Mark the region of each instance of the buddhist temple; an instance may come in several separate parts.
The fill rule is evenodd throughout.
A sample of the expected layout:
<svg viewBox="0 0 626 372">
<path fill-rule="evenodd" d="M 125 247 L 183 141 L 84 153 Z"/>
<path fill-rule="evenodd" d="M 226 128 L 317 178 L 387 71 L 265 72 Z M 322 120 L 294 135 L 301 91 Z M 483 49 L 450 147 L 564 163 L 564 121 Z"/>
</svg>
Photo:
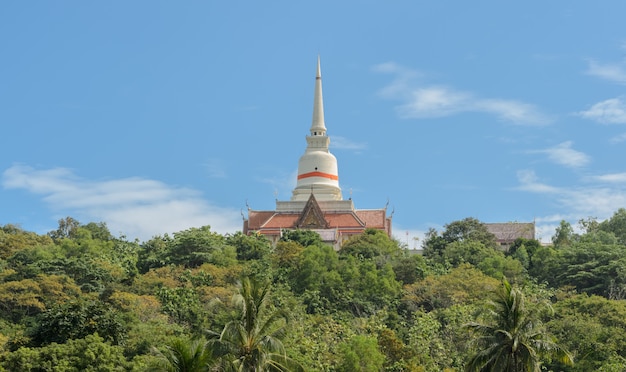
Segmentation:
<svg viewBox="0 0 626 372">
<path fill-rule="evenodd" d="M 323 241 L 339 249 L 343 241 L 354 235 L 360 234 L 367 228 L 383 230 L 391 237 L 392 227 L 391 217 L 387 215 L 386 207 L 381 209 L 355 209 L 352 198 L 344 201 L 340 187 L 337 160 L 329 150 L 330 141 L 324 119 L 320 58 L 318 56 L 314 91 L 313 114 L 310 132 L 306 137 L 307 146 L 298 163 L 297 183 L 289 201 L 276 201 L 276 209 L 272 211 L 261 211 L 248 208 L 248 216 L 244 221 L 243 234 L 263 234 L 275 244 L 285 230 L 302 229 L 312 230 L 320 234 Z"/>
</svg>

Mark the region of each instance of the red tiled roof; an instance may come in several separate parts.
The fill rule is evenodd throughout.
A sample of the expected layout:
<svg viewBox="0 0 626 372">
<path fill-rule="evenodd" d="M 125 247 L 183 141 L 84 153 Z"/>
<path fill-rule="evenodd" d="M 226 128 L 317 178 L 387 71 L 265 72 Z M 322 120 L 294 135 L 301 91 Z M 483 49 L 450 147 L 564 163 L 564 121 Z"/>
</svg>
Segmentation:
<svg viewBox="0 0 626 372">
<path fill-rule="evenodd" d="M 331 228 L 334 227 L 362 227 L 363 224 L 358 218 L 355 214 L 347 212 L 349 213 L 326 213 L 325 217 L 328 221 Z"/>
<path fill-rule="evenodd" d="M 386 224 L 386 209 L 377 209 L 375 210 L 356 210 L 357 215 L 365 224 L 366 228 L 372 228 L 383 229 Z"/>
<path fill-rule="evenodd" d="M 279 214 L 277 213 L 270 217 L 261 227 L 266 228 L 288 228 L 293 227 L 300 216 L 300 214 L 291 213 L 287 214 Z"/>
<path fill-rule="evenodd" d="M 248 229 L 256 230 L 263 225 L 266 221 L 272 217 L 276 213 L 273 211 L 254 211 L 250 210 L 248 213 Z"/>
<path fill-rule="evenodd" d="M 354 212 L 342 212 L 336 213 L 330 212 L 324 213 L 324 218 L 328 221 L 330 228 L 374 228 L 385 229 L 386 214 L 385 209 L 380 210 L 357 210 Z M 273 211 L 249 211 L 248 230 L 258 230 L 262 228 L 292 228 L 302 213 L 277 213 Z"/>
</svg>

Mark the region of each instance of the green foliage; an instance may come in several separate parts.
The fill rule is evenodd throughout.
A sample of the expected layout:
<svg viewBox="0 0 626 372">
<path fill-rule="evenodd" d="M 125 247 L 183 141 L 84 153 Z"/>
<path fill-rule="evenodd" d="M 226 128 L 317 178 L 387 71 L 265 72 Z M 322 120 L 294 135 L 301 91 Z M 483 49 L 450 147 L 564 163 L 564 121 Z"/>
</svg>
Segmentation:
<svg viewBox="0 0 626 372">
<path fill-rule="evenodd" d="M 48 234 L 55 242 L 62 239 L 71 239 L 76 236 L 77 230 L 80 226 L 80 222 L 73 218 L 69 216 L 65 218 L 58 221 L 59 226 L 58 226 L 57 230 L 51 231 Z"/>
<path fill-rule="evenodd" d="M 576 236 L 570 223 L 562 219 L 559 226 L 555 229 L 555 234 L 552 238 L 552 241 L 555 248 L 560 248 L 568 246 L 576 240 Z"/>
<path fill-rule="evenodd" d="M 510 282 L 515 283 L 523 282 L 526 277 L 526 270 L 520 261 L 511 257 L 505 257 L 501 252 L 497 252 L 494 254 L 487 257 L 476 266 L 487 275 L 496 278 L 507 278 Z"/>
<path fill-rule="evenodd" d="M 19 251 L 34 246 L 44 246 L 52 244 L 52 240 L 47 235 L 39 235 L 32 232 L 28 232 L 15 225 L 8 224 L 0 227 L 0 259 L 5 259 Z"/>
<path fill-rule="evenodd" d="M 580 292 L 605 296 L 610 298 L 619 299 L 626 298 L 626 245 L 605 244 L 593 241 L 588 242 L 588 237 L 583 237 L 581 241 L 562 247 L 556 252 L 545 249 L 543 254 L 542 250 L 537 251 L 543 256 L 540 264 L 535 264 L 537 267 L 534 273 L 540 280 L 547 280 L 553 287 L 573 286 Z"/>
<path fill-rule="evenodd" d="M 356 327 L 352 324 L 329 315 L 308 314 L 296 313 L 299 317 L 292 322 L 290 330 L 286 335 L 284 342 L 285 348 L 291 350 L 294 358 L 308 371 L 329 371 L 334 370 L 337 364 L 340 363 L 340 356 L 338 355 L 339 345 L 347 340 L 356 334 Z"/>
<path fill-rule="evenodd" d="M 405 256 L 402 256 L 392 261 L 392 265 L 396 280 L 404 284 L 412 284 L 419 280 L 423 279 L 430 270 L 425 259 L 420 255 L 409 255 Z"/>
<path fill-rule="evenodd" d="M 576 364 L 570 371 L 590 371 L 617 370 L 622 371 L 626 369 L 626 300 L 616 301 L 597 296 L 588 296 L 583 294 L 569 297 L 557 302 L 555 306 L 558 316 L 550 321 L 547 325 L 563 344 L 567 348 L 576 352 Z M 554 369 L 563 367 L 557 363 L 552 363 Z"/>
<path fill-rule="evenodd" d="M 83 338 L 96 332 L 107 341 L 117 345 L 124 343 L 126 328 L 116 311 L 100 301 L 91 300 L 75 300 L 48 309 L 37 316 L 35 327 L 29 331 L 34 346 L 46 345 L 52 343 L 64 343 L 69 340 Z"/>
<path fill-rule="evenodd" d="M 166 345 L 163 350 L 156 350 L 158 359 L 154 364 L 151 369 L 155 371 L 174 372 L 207 372 L 211 370 L 211 366 L 215 363 L 212 353 L 211 345 L 202 339 L 175 338 Z"/>
<path fill-rule="evenodd" d="M 192 329 L 196 328 L 201 325 L 203 312 L 197 293 L 193 288 L 181 287 L 174 288 L 162 287 L 157 291 L 156 295 L 161 303 L 163 312 L 171 317 L 172 320 L 182 325 L 186 325 Z"/>
<path fill-rule="evenodd" d="M 447 274 L 439 276 L 428 276 L 423 280 L 415 283 L 411 285 L 405 286 L 403 302 L 406 309 L 410 311 L 417 311 L 421 309 L 428 311 L 441 308 L 446 308 L 455 305 L 484 303 L 488 301 L 492 298 L 493 292 L 499 285 L 499 281 L 493 278 L 487 276 L 477 269 L 468 264 L 464 264 L 452 270 Z"/>
<path fill-rule="evenodd" d="M 339 346 L 342 359 L 342 363 L 338 366 L 337 370 L 344 372 L 376 372 L 381 370 L 385 360 L 383 355 L 379 350 L 376 338 L 366 336 L 358 335 L 353 337 L 347 342 Z"/>
<path fill-rule="evenodd" d="M 281 241 L 288 242 L 295 242 L 299 244 L 304 247 L 307 247 L 315 245 L 318 246 L 324 245 L 320 235 L 314 231 L 310 230 L 305 230 L 298 229 L 294 230 L 284 230 L 281 237 Z"/>
<path fill-rule="evenodd" d="M 41 271 L 50 275 L 66 275 L 73 279 L 76 284 L 85 292 L 94 292 L 98 293 L 103 291 L 106 286 L 114 281 L 114 277 L 112 272 L 108 270 L 89 256 L 82 256 L 78 257 L 64 257 L 47 261 L 43 261 L 38 264 Z"/>
<path fill-rule="evenodd" d="M 554 357 L 562 363 L 569 365 L 573 363 L 573 359 L 568 352 L 555 343 L 553 338 L 546 330 L 541 320 L 546 313 L 551 313 L 552 309 L 548 303 L 544 302 L 527 305 L 524 294 L 520 289 L 512 287 L 505 279 L 501 288 L 497 293 L 497 299 L 490 304 L 486 323 L 473 322 L 466 324 L 476 337 L 474 342 L 477 349 L 466 365 L 465 371 L 484 371 L 539 372 L 544 361 Z"/>
<path fill-rule="evenodd" d="M 233 235 L 226 236 L 226 244 L 235 247 L 237 254 L 237 259 L 246 261 L 249 260 L 258 260 L 266 258 L 270 254 L 272 249 L 270 241 L 262 234 L 248 236 L 240 232 L 238 232 Z"/>
<path fill-rule="evenodd" d="M 20 281 L 12 281 L 0 284 L 0 312 L 4 318 L 14 321 L 18 321 L 25 316 L 38 314 L 45 309 L 45 304 L 41 301 L 42 291 L 39 285 L 35 280 L 29 279 L 25 279 Z"/>
<path fill-rule="evenodd" d="M 362 260 L 350 255 L 346 256 L 340 261 L 336 252 L 329 246 L 308 246 L 303 253 L 291 287 L 298 293 L 304 295 L 304 301 L 310 313 L 324 313 L 330 311 L 348 311 L 357 316 L 371 315 L 377 310 L 390 305 L 399 297 L 401 289 L 400 284 L 396 281 L 392 266 L 388 263 L 379 268 L 373 260 Z"/>
<path fill-rule="evenodd" d="M 226 365 L 241 371 L 286 370 L 290 369 L 301 370 L 300 366 L 289 358 L 281 341 L 285 334 L 287 321 L 289 317 L 287 312 L 270 308 L 270 282 L 259 282 L 244 276 L 241 281 L 238 294 L 233 297 L 233 301 L 239 308 L 239 314 L 238 318 L 226 324 L 215 344 L 215 353 L 220 356 Z"/>
<path fill-rule="evenodd" d="M 522 265 L 525 269 L 529 270 L 533 268 L 534 262 L 533 258 L 536 252 L 541 248 L 541 244 L 538 240 L 534 239 L 517 238 L 514 242 L 509 248 L 508 253 L 507 251 L 508 256 L 512 257 L 518 260 Z"/>
<path fill-rule="evenodd" d="M 54 343 L 41 348 L 30 348 L 24 347 L 0 357 L 0 363 L 8 371 L 33 372 L 77 372 L 81 371 L 88 372 L 129 371 L 133 370 L 133 363 L 127 361 L 124 356 L 122 346 L 112 346 L 96 334 L 87 336 L 81 339 L 71 340 L 65 344 L 58 344 Z"/>
<path fill-rule="evenodd" d="M 496 295 L 503 276 L 523 288 L 514 302 L 526 304 L 517 313 L 519 335 L 535 330 L 541 340 L 555 343 L 550 333 L 558 337 L 558 342 L 577 356 L 576 366 L 565 365 L 552 355 L 537 353 L 547 371 L 621 371 L 626 369 L 626 261 L 626 248 L 622 238 L 625 210 L 618 210 L 610 220 L 599 222 L 592 218 L 580 222 L 582 234 L 576 235 L 565 226 L 556 246 L 543 246 L 536 240 L 518 239 L 505 254 L 494 247 L 493 239 L 480 222 L 472 218 L 450 223 L 442 234 L 432 229 L 425 240 L 426 255 L 409 255 L 382 232 L 371 230 L 346 242 L 339 253 L 323 243 L 317 233 L 305 230 L 284 231 L 283 239 L 273 248 L 263 236 L 218 235 L 207 226 L 155 237 L 141 244 L 114 237 L 103 222 L 82 224 L 70 217 L 60 220 L 58 229 L 42 236 L 11 225 L 0 226 L 0 370 L 50 371 L 107 370 L 164 370 L 165 354 L 184 360 L 183 351 L 193 358 L 214 355 L 213 369 L 243 368 L 252 365 L 300 370 L 334 371 L 338 370 L 433 371 L 463 370 L 471 356 L 487 349 L 467 342 L 469 332 L 463 325 L 474 323 L 504 329 L 497 316 L 503 298 Z M 235 302 L 228 301 L 241 274 L 250 279 L 249 287 L 242 282 Z M 539 311 L 547 298 L 552 300 L 558 316 Z M 201 339 L 208 328 L 223 331 L 207 342 Z M 273 283 L 273 301 L 268 296 L 269 284 Z M 265 309 L 251 317 L 255 308 Z M 508 295 L 518 290 L 514 284 Z"/>
<path fill-rule="evenodd" d="M 71 279 L 65 276 L 51 275 L 44 275 L 40 274 L 32 279 L 26 279 L 0 282 L 0 316 L 5 319 L 9 319 L 15 322 L 19 322 L 25 317 L 36 315 L 43 311 L 48 307 L 61 303 L 78 295 L 80 291 Z M 11 272 L 5 273 L 10 276 Z"/>
<path fill-rule="evenodd" d="M 143 242 L 138 253 L 138 258 L 137 267 L 139 272 L 143 274 L 154 268 L 158 268 L 166 266 L 168 263 L 168 247 L 171 243 L 171 238 L 166 234 L 163 236 L 156 236 L 146 242 Z"/>
<path fill-rule="evenodd" d="M 358 258 L 369 259 L 380 257 L 393 257 L 400 256 L 402 252 L 397 242 L 391 239 L 384 231 L 373 229 L 366 229 L 362 234 L 353 236 L 343 243 L 340 251 L 339 252 L 340 255 L 351 255 Z"/>
<path fill-rule="evenodd" d="M 444 326 L 437 318 L 437 312 L 425 312 L 419 311 L 414 314 L 411 327 L 408 331 L 408 346 L 414 352 L 410 356 L 413 363 L 418 366 L 427 371 L 441 371 L 453 364 L 453 359 L 455 355 L 451 354 L 449 349 L 441 336 L 444 332 Z"/>
<path fill-rule="evenodd" d="M 435 229 L 430 229 L 426 235 L 426 238 L 423 244 L 424 252 L 424 256 L 433 259 L 437 259 L 443 256 L 446 248 L 453 243 L 460 243 L 473 242 L 478 243 L 488 249 L 495 250 L 497 246 L 495 236 L 489 232 L 484 224 L 475 218 L 468 217 L 462 220 L 452 222 L 448 224 L 444 225 L 444 230 L 440 235 Z"/>
<path fill-rule="evenodd" d="M 470 240 L 463 241 L 455 241 L 448 244 L 442 252 L 442 258 L 453 267 L 456 267 L 464 263 L 468 263 L 476 266 L 489 257 L 498 255 L 503 256 L 502 252 L 497 251 L 493 248 L 486 247 L 484 244 L 478 241 Z"/>
<path fill-rule="evenodd" d="M 221 235 L 210 231 L 210 226 L 204 226 L 199 228 L 192 228 L 180 232 L 174 233 L 174 237 L 168 248 L 168 258 L 167 262 L 176 265 L 183 265 L 187 267 L 198 267 L 204 263 L 229 264 L 221 261 L 226 258 L 223 254 L 226 248 L 225 238 Z"/>
<path fill-rule="evenodd" d="M 619 244 L 626 245 L 626 208 L 621 208 L 615 212 L 611 218 L 607 220 L 602 222 L 598 226 L 598 230 L 606 232 L 611 233 L 617 237 Z"/>
</svg>

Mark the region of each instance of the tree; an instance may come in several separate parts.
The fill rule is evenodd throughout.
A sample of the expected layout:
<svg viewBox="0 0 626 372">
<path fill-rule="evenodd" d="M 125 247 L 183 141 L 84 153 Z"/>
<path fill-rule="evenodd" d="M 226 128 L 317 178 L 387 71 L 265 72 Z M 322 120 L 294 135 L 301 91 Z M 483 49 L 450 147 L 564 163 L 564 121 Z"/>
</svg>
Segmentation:
<svg viewBox="0 0 626 372">
<path fill-rule="evenodd" d="M 597 237 L 608 233 L 600 232 L 585 235 L 577 242 L 558 250 L 558 255 L 541 263 L 553 268 L 554 276 L 540 279 L 548 279 L 550 284 L 555 287 L 566 286 L 573 286 L 580 292 L 605 296 L 615 299 L 621 299 L 626 298 L 626 246 L 615 244 L 605 244 L 601 242 L 603 238 L 598 242 L 589 239 L 591 234 Z"/>
<path fill-rule="evenodd" d="M 73 371 L 94 372 L 144 370 L 132 368 L 134 363 L 126 361 L 122 346 L 113 346 L 97 335 L 89 335 L 84 338 L 75 340 L 71 340 L 64 344 L 58 344 L 54 343 L 40 348 L 34 348 L 22 347 L 15 351 L 1 356 L 0 369 L 4 367 L 8 371 L 38 372 L 43 371 Z"/>
<path fill-rule="evenodd" d="M 22 230 L 20 227 L 14 225 L 8 224 L 0 227 L 0 258 L 5 259 L 9 257 L 14 253 L 20 250 L 33 246 L 44 246 L 52 244 L 52 239 L 46 235 L 39 235 L 35 233 Z"/>
<path fill-rule="evenodd" d="M 126 333 L 126 329 L 117 312 L 111 309 L 102 302 L 79 299 L 48 309 L 37 316 L 36 324 L 30 333 L 34 345 L 39 346 L 54 343 L 64 343 L 69 340 L 82 338 L 95 333 L 106 340 L 116 345 L 123 343 Z"/>
<path fill-rule="evenodd" d="M 455 242 L 465 242 L 472 241 L 481 243 L 488 248 L 495 249 L 497 245 L 495 235 L 488 231 L 486 225 L 474 218 L 469 217 L 462 220 L 455 221 L 448 224 L 444 225 L 445 230 L 439 235 L 436 230 L 432 229 L 428 231 L 423 245 L 424 249 L 424 256 L 432 258 L 438 258 L 442 253 L 446 246 Z"/>
<path fill-rule="evenodd" d="M 169 288 L 164 286 L 157 291 L 156 295 L 161 303 L 163 312 L 171 317 L 172 320 L 182 325 L 187 325 L 192 329 L 201 324 L 202 316 L 203 311 L 197 294 L 194 288 L 183 287 Z"/>
<path fill-rule="evenodd" d="M 553 245 L 557 248 L 561 248 L 569 245 L 575 240 L 575 235 L 572 227 L 570 223 L 562 219 L 559 226 L 555 230 L 555 234 L 552 238 Z"/>
<path fill-rule="evenodd" d="M 446 308 L 454 305 L 463 304 L 484 303 L 493 296 L 493 291 L 498 287 L 499 281 L 486 275 L 476 268 L 468 264 L 463 264 L 444 275 L 438 276 L 428 276 L 423 280 L 410 285 L 405 286 L 404 290 L 405 294 L 403 299 L 404 307 L 411 311 L 417 311 L 421 309 L 429 312 L 441 308 Z"/>
<path fill-rule="evenodd" d="M 598 227 L 601 231 L 612 232 L 618 239 L 620 244 L 626 245 L 626 209 L 620 208 L 614 214 L 611 218 L 607 220 L 600 223 Z"/>
<path fill-rule="evenodd" d="M 381 371 L 385 360 L 384 354 L 379 350 L 376 338 L 372 337 L 357 335 L 344 344 L 340 345 L 340 352 L 342 356 L 342 362 L 338 367 L 338 371 L 345 372 L 372 372 Z"/>
<path fill-rule="evenodd" d="M 560 338 L 568 350 L 575 351 L 577 356 L 576 365 L 567 371 L 577 372 L 596 371 L 626 371 L 626 301 L 611 300 L 598 296 L 589 296 L 585 294 L 577 294 L 557 301 L 554 306 L 559 315 L 549 321 L 547 325 L 555 335 Z M 562 366 L 552 363 L 548 370 L 561 370 Z"/>
<path fill-rule="evenodd" d="M 508 250 L 507 255 L 516 259 L 519 260 L 526 269 L 531 269 L 533 266 L 533 257 L 537 251 L 541 248 L 541 244 L 538 240 L 534 239 L 517 238 Z"/>
<path fill-rule="evenodd" d="M 202 339 L 198 339 L 192 340 L 180 338 L 175 338 L 167 345 L 163 351 L 156 350 L 158 358 L 155 366 L 157 371 L 172 372 L 208 372 L 214 361 L 209 343 Z"/>
<path fill-rule="evenodd" d="M 239 291 L 233 298 L 234 303 L 239 307 L 239 318 L 227 323 L 215 343 L 217 355 L 221 356 L 228 366 L 239 371 L 253 371 L 276 370 L 280 371 L 295 370 L 301 370 L 300 366 L 287 357 L 285 349 L 280 339 L 285 335 L 288 316 L 287 312 L 270 309 L 270 282 L 259 282 L 248 277 L 244 277 L 240 282 Z"/>
<path fill-rule="evenodd" d="M 241 232 L 238 232 L 233 235 L 226 236 L 226 243 L 236 248 L 237 256 L 237 260 L 259 260 L 268 256 L 271 251 L 271 243 L 265 236 L 261 234 L 249 236 L 246 235 Z"/>
<path fill-rule="evenodd" d="M 320 235 L 314 231 L 310 230 L 305 230 L 297 229 L 295 230 L 286 230 L 282 232 L 281 241 L 289 242 L 293 241 L 298 243 L 304 247 L 307 247 L 313 245 L 318 245 L 316 246 L 324 245 Z"/>
<path fill-rule="evenodd" d="M 57 230 L 51 231 L 48 234 L 55 242 L 61 239 L 65 238 L 70 239 L 74 237 L 77 229 L 80 227 L 80 222 L 73 218 L 68 216 L 58 221 L 59 226 L 58 226 Z"/>
<path fill-rule="evenodd" d="M 466 325 L 477 337 L 474 341 L 479 349 L 469 361 L 464 370 L 469 371 L 539 372 L 544 358 L 557 357 L 559 361 L 565 364 L 572 364 L 573 360 L 569 353 L 556 344 L 553 337 L 546 331 L 540 319 L 545 311 L 553 311 L 548 303 L 537 303 L 527 307 L 524 295 L 520 289 L 512 287 L 507 281 L 503 280 L 501 289 L 497 294 L 497 299 L 490 304 L 490 320 L 488 324 L 473 322 Z"/>
<path fill-rule="evenodd" d="M 226 241 L 223 235 L 210 231 L 210 226 L 203 226 L 199 228 L 192 228 L 179 232 L 173 233 L 174 237 L 168 246 L 168 253 L 167 262 L 192 268 L 197 267 L 205 263 L 212 263 L 220 265 L 227 266 L 235 261 L 236 257 L 236 253 L 234 248 L 226 245 Z"/>
<path fill-rule="evenodd" d="M 351 237 L 345 242 L 343 244 L 339 253 L 341 255 L 351 255 L 359 258 L 370 259 L 381 256 L 388 257 L 399 256 L 402 252 L 397 241 L 392 240 L 384 231 L 373 229 L 366 229 L 362 234 Z"/>
</svg>

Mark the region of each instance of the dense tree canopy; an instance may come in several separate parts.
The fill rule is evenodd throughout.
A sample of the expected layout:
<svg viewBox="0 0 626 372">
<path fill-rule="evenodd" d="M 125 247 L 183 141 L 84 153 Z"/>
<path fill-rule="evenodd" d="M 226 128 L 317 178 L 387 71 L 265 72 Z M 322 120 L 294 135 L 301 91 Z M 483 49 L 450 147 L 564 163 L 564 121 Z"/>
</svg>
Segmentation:
<svg viewBox="0 0 626 372">
<path fill-rule="evenodd" d="M 526 363 L 513 361 L 513 366 L 542 364 L 548 371 L 622 371 L 626 369 L 626 244 L 626 210 L 620 209 L 608 220 L 582 219 L 577 230 L 565 222 L 560 225 L 550 245 L 531 239 L 517 239 L 506 252 L 501 251 L 483 223 L 471 217 L 448 223 L 442 231 L 430 230 L 423 241 L 424 255 L 414 254 L 381 231 L 371 230 L 348 239 L 337 252 L 311 230 L 284 230 L 280 241 L 274 245 L 261 235 L 217 234 L 209 226 L 195 227 L 140 242 L 112 235 L 105 222 L 82 223 L 70 217 L 60 220 L 58 228 L 42 235 L 9 224 L 0 227 L 0 371 L 112 371 L 249 369 L 328 371 L 448 371 L 469 369 L 493 350 L 510 348 L 510 340 L 520 340 L 537 354 Z M 551 345 L 559 345 L 573 354 L 577 362 L 572 366 L 542 350 Z M 554 315 L 533 313 L 548 301 L 554 310 Z M 505 310 L 518 322 L 506 323 L 506 317 L 492 317 Z M 503 280 L 512 284 L 501 293 Z"/>
</svg>

